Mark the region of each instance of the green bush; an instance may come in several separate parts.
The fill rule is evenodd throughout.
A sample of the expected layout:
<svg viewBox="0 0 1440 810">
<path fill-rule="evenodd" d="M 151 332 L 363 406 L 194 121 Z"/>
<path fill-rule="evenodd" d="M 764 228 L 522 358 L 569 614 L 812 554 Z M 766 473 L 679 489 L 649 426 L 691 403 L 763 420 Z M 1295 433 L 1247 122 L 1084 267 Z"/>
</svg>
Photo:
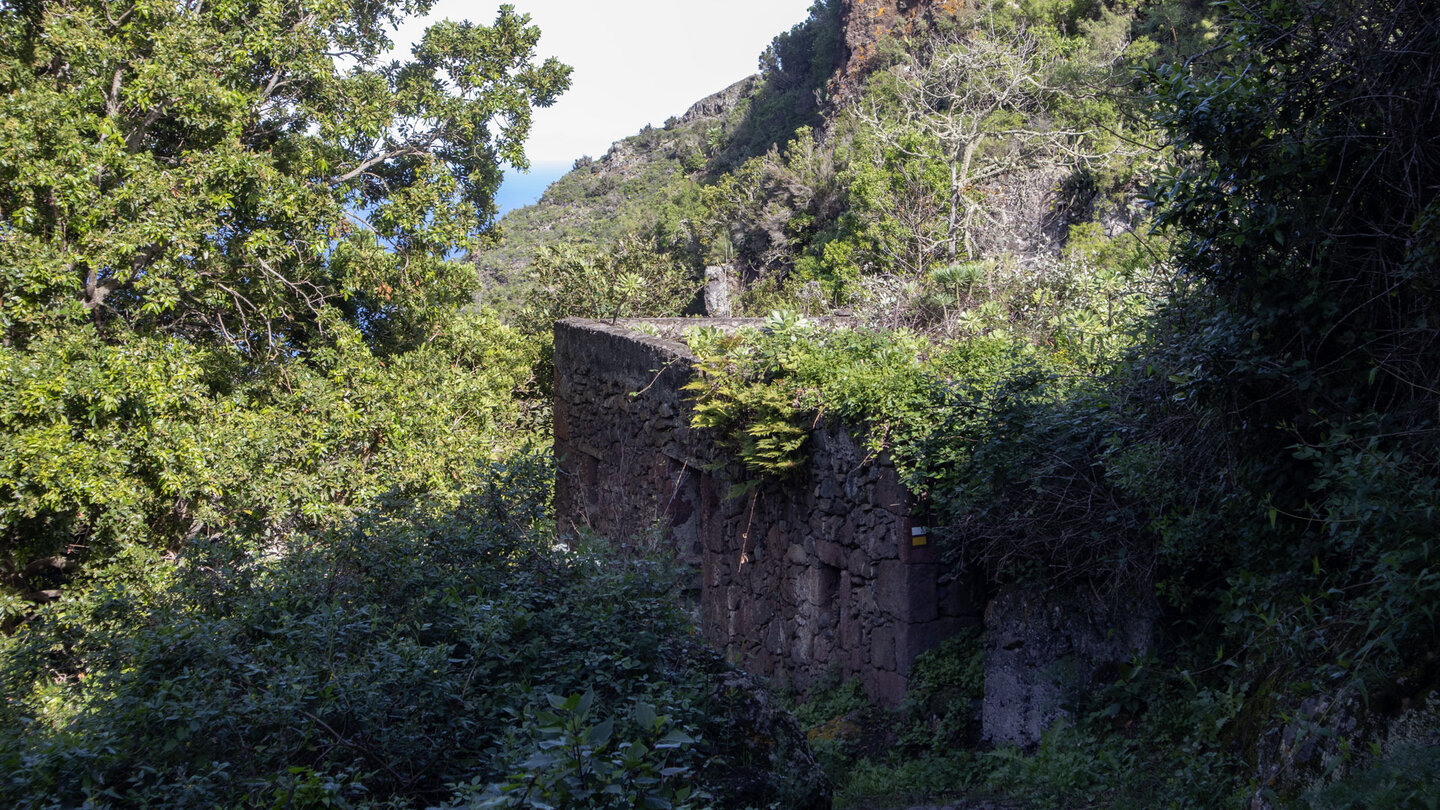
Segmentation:
<svg viewBox="0 0 1440 810">
<path fill-rule="evenodd" d="M 911 758 L 900 756 L 878 762 L 863 758 L 851 764 L 837 788 L 835 802 L 837 808 L 905 807 L 917 802 L 933 802 L 975 797 L 983 792 L 985 764 L 977 755 L 966 751 L 958 751 L 943 755 L 929 754 Z"/>
<path fill-rule="evenodd" d="M 524 316 L 535 331 L 546 332 L 555 321 L 568 317 L 579 317 L 615 320 L 622 317 L 679 315 L 691 301 L 701 285 L 689 269 L 658 250 L 655 244 L 632 234 L 603 249 L 569 245 L 547 247 L 537 253 L 530 267 L 532 285 L 527 292 Z"/>
<path fill-rule="evenodd" d="M 250 543 L 230 536 L 194 542 L 176 564 L 137 548 L 96 575 L 91 587 L 40 610 L 21 632 L 0 641 L 0 682 L 7 697 L 0 726 L 1 796 L 8 807 L 37 808 L 88 804 L 251 806 L 270 803 L 367 807 L 430 806 L 463 799 L 478 787 L 509 784 L 521 771 L 555 782 L 561 762 L 541 762 L 558 722 L 545 695 L 589 694 L 587 723 L 601 722 L 625 748 L 605 748 L 598 732 L 587 731 L 593 755 L 637 762 L 603 771 L 603 784 L 679 797 L 698 764 L 695 742 L 705 721 L 704 676 L 686 668 L 683 622 L 668 596 L 672 583 L 661 567 L 639 562 L 620 564 L 550 546 L 542 508 L 552 468 L 539 456 L 476 472 L 488 483 L 450 508 L 400 501 L 333 530 L 297 535 L 278 545 Z M 603 791 L 574 796 L 573 806 L 614 806 Z M 562 708 L 587 715 L 561 697 Z"/>
<path fill-rule="evenodd" d="M 412 351 L 380 358 L 363 344 L 358 330 L 332 322 L 334 343 L 302 357 L 249 371 L 239 353 L 180 340 L 134 336 L 110 343 L 88 328 L 36 339 L 27 350 L 0 346 L 0 490 L 8 504 L 0 513 L 0 573 L 9 587 L 25 584 L 23 570 L 33 559 L 66 554 L 72 564 L 102 559 L 129 544 L 178 549 L 189 539 L 227 532 L 259 537 L 335 524 L 369 508 L 389 489 L 451 502 L 469 488 L 469 471 L 476 460 L 496 458 L 539 434 L 538 414 L 524 404 L 539 346 L 484 314 L 460 313 L 435 318 L 429 343 Z"/>
</svg>

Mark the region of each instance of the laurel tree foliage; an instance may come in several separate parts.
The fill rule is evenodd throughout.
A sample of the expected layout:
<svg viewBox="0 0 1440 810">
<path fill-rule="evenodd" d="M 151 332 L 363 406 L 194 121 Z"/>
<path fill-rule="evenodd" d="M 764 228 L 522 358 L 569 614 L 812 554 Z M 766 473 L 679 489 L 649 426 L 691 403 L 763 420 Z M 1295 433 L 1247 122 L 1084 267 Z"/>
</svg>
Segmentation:
<svg viewBox="0 0 1440 810">
<path fill-rule="evenodd" d="M 30 588 L 23 570 L 36 558 L 101 559 L 132 542 L 161 549 L 240 524 L 261 535 L 328 523 L 366 505 L 382 491 L 459 493 L 472 460 L 491 457 L 522 418 L 515 403 L 534 353 L 517 333 L 482 314 L 461 311 L 475 285 L 467 266 L 449 259 L 456 249 L 477 246 L 490 227 L 500 159 L 522 165 L 532 106 L 549 105 L 568 85 L 568 67 L 532 57 L 540 33 L 509 5 L 490 24 L 438 22 L 404 58 L 390 61 L 388 31 L 429 4 L 42 2 L 0 4 L 0 393 L 0 535 L 5 579 Z"/>
<path fill-rule="evenodd" d="M 471 470 L 475 485 L 454 504 L 392 497 L 334 529 L 298 534 L 260 554 L 237 533 L 195 541 L 177 563 L 135 546 L 131 565 L 110 567 L 84 591 L 43 609 L 22 632 L 0 641 L 0 682 L 6 695 L 0 725 L 0 795 L 8 807 L 146 806 L 451 807 L 683 807 L 709 804 L 695 782 L 704 765 L 723 753 L 699 740 L 727 710 L 710 706 L 706 660 L 687 650 L 681 615 L 667 600 L 672 581 L 661 565 L 608 566 L 591 552 L 573 554 L 553 545 L 543 513 L 552 467 L 541 453 Z"/>
</svg>

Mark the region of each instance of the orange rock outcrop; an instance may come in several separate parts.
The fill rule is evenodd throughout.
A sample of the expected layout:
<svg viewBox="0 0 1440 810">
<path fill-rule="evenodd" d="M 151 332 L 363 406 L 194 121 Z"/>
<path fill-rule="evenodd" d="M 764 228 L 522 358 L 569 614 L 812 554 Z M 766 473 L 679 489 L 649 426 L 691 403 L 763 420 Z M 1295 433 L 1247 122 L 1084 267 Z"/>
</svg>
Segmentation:
<svg viewBox="0 0 1440 810">
<path fill-rule="evenodd" d="M 830 90 L 833 101 L 839 105 L 854 101 L 858 96 L 864 76 L 871 69 L 878 43 L 888 36 L 905 34 L 919 22 L 961 15 L 974 5 L 972 0 L 868 0 L 849 0 L 844 11 L 844 36 L 846 51 L 845 61 L 833 80 Z"/>
</svg>

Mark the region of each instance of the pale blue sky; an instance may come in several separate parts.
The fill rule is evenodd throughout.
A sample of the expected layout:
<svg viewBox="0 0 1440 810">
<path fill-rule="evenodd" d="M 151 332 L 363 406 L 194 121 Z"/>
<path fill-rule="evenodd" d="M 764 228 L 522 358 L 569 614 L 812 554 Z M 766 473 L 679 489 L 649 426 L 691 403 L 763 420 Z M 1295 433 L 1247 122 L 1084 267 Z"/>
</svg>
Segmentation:
<svg viewBox="0 0 1440 810">
<path fill-rule="evenodd" d="M 807 18 L 810 0 L 511 0 L 519 12 L 528 13 L 541 29 L 540 56 L 556 56 L 574 67 L 571 90 L 550 108 L 537 111 L 526 153 L 533 164 L 568 165 L 583 154 L 598 157 L 615 141 L 633 134 L 648 124 L 661 125 L 668 116 L 681 114 L 694 102 L 755 72 L 759 55 L 775 36 Z M 468 19 L 481 24 L 493 22 L 498 4 L 459 0 L 438 0 L 431 19 Z M 396 43 L 412 42 L 424 27 L 417 22 L 397 32 Z"/>
</svg>

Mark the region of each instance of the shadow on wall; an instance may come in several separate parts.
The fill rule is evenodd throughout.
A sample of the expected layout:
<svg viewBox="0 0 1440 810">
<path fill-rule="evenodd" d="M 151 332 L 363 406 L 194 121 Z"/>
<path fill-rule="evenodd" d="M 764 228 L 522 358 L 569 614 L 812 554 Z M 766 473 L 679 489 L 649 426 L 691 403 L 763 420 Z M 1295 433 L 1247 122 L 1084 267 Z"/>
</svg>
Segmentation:
<svg viewBox="0 0 1440 810">
<path fill-rule="evenodd" d="M 824 677 L 858 678 L 875 702 L 895 707 L 903 700 L 914 659 L 967 626 L 985 623 L 985 691 L 981 732 L 989 742 L 1033 746 L 1047 726 L 1151 643 L 1154 603 L 1137 596 L 1120 606 L 1083 591 L 991 586 L 973 573 L 956 575 L 913 517 L 911 500 L 887 459 L 869 457 L 842 427 L 821 422 L 809 436 L 806 468 L 787 485 L 761 484 L 737 499 L 726 496 L 744 473 L 707 432 L 690 427 L 691 410 L 682 390 L 695 371 L 682 333 L 695 319 L 639 319 L 612 324 L 571 318 L 555 325 L 555 390 L 556 518 L 562 531 L 592 531 L 618 545 L 664 545 L 696 573 L 691 586 L 704 636 L 740 667 L 803 691 Z M 702 323 L 724 329 L 759 324 L 759 320 L 711 318 Z M 630 328 L 642 322 L 653 335 Z"/>
<path fill-rule="evenodd" d="M 868 458 L 844 429 L 822 424 L 810 435 L 808 467 L 786 487 L 764 483 L 738 499 L 725 497 L 741 474 L 707 432 L 689 427 L 690 409 L 681 389 L 693 373 L 692 358 L 677 332 L 693 320 L 647 319 L 659 337 L 601 322 L 571 319 L 555 326 L 555 446 L 558 468 L 555 511 L 561 529 L 587 529 L 621 544 L 661 541 L 694 570 L 702 633 L 741 667 L 802 690 L 829 673 L 859 678 L 875 701 L 894 706 L 904 698 L 907 673 L 916 657 L 967 625 L 979 624 L 982 605 L 974 579 L 943 581 L 939 553 L 923 534 L 912 537 L 911 501 L 887 460 Z M 707 325 L 738 326 L 756 321 L 707 319 Z"/>
</svg>

